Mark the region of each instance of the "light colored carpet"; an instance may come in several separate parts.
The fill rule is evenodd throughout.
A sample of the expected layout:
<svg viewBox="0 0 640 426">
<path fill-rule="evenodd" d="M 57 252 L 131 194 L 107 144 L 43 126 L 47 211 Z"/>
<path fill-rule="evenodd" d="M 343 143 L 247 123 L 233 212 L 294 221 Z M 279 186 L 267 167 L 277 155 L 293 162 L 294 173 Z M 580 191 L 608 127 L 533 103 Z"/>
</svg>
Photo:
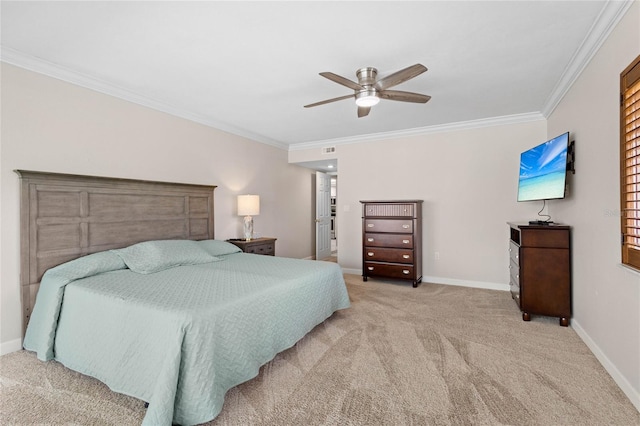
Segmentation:
<svg viewBox="0 0 640 426">
<path fill-rule="evenodd" d="M 622 425 L 640 425 L 640 415 L 573 330 L 559 326 L 556 318 L 533 317 L 532 322 L 524 322 L 509 294 L 505 292 L 438 285 L 425 283 L 415 289 L 409 284 L 389 283 L 371 279 L 364 284 L 359 276 L 345 275 L 353 308 L 338 312 L 313 330 L 292 348 L 283 352 L 261 369 L 259 376 L 229 391 L 222 412 L 211 425 Z M 47 424 L 106 425 L 134 425 L 140 423 L 145 411 L 142 401 L 112 392 L 97 380 L 72 372 L 56 362 L 41 363 L 32 353 L 22 351 L 0 357 L 1 425 Z"/>
</svg>

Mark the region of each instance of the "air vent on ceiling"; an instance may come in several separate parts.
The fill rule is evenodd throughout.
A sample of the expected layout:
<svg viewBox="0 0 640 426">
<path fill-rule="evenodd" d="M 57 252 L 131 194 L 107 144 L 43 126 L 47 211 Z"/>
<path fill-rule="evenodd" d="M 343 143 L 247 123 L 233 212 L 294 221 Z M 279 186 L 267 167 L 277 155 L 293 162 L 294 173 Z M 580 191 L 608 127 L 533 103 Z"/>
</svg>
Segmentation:
<svg viewBox="0 0 640 426">
<path fill-rule="evenodd" d="M 336 147 L 335 146 L 331 146 L 329 147 L 323 147 L 322 150 L 322 154 L 330 154 L 335 153 L 336 149 Z"/>
</svg>

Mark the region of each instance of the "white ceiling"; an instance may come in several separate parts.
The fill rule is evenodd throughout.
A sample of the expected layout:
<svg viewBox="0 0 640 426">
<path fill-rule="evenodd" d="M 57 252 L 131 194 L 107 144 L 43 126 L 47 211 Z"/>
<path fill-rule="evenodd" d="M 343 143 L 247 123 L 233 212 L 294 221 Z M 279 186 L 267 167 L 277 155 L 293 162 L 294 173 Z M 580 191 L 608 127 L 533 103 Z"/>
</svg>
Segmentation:
<svg viewBox="0 0 640 426">
<path fill-rule="evenodd" d="M 505 120 L 539 119 L 549 114 L 631 3 L 623 1 L 546 1 L 278 2 L 24 2 L 1 1 L 2 60 L 285 149 L 290 149 L 391 135 L 421 132 L 436 128 Z M 375 66 L 382 76 L 419 62 L 430 70 L 393 89 L 420 92 L 433 97 L 426 105 L 382 100 L 367 117 L 357 119 L 354 101 L 345 100 L 305 110 L 303 105 L 353 92 L 317 74 L 328 70 L 355 81 L 357 68 Z"/>
</svg>

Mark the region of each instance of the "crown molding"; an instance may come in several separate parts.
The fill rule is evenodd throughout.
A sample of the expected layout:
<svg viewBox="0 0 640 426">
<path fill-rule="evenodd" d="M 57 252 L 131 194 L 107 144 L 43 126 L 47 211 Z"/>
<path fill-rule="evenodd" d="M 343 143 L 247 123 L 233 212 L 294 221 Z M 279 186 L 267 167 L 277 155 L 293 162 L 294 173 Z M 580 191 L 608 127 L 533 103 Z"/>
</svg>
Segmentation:
<svg viewBox="0 0 640 426">
<path fill-rule="evenodd" d="M 294 151 L 321 147 L 329 145 L 340 145 L 358 143 L 372 141 L 394 139 L 463 130 L 531 122 L 545 120 L 545 117 L 539 112 L 516 114 L 512 115 L 459 122 L 394 131 L 368 134 L 342 138 L 330 139 L 299 143 L 289 145 L 289 151 Z"/>
<path fill-rule="evenodd" d="M 168 104 L 164 102 L 141 95 L 103 80 L 80 73 L 64 67 L 4 46 L 0 46 L 0 61 L 86 88 L 211 127 L 242 137 L 288 151 L 293 151 L 325 146 L 329 144 L 336 145 L 413 136 L 453 131 L 543 120 L 548 118 L 577 79 L 609 35 L 634 2 L 634 0 L 607 1 L 579 48 L 575 52 L 540 112 L 520 114 L 395 131 L 361 135 L 349 137 L 288 144 L 267 138 L 251 132 Z"/>
<path fill-rule="evenodd" d="M 541 120 L 546 120 L 551 114 L 566 94 L 612 31 L 623 17 L 635 0 L 618 0 L 606 2 L 585 38 L 570 60 L 561 77 L 543 106 L 540 112 L 513 115 L 439 125 L 411 129 L 394 132 L 388 132 L 299 143 L 289 145 L 289 151 L 301 150 L 329 145 L 337 145 L 421 135 L 443 132 L 519 123 Z"/>
<path fill-rule="evenodd" d="M 609 35 L 625 14 L 634 2 L 634 0 L 626 0 L 622 1 L 607 1 L 591 27 L 587 35 L 572 57 L 559 80 L 546 101 L 542 109 L 542 113 L 545 117 L 549 117 L 597 52 Z"/>
<path fill-rule="evenodd" d="M 452 131 L 534 121 L 544 119 L 540 113 L 521 114 L 416 128 L 397 131 L 384 132 L 341 138 L 291 144 L 287 144 L 273 140 L 185 110 L 177 108 L 168 104 L 136 93 L 108 82 L 64 67 L 1 45 L 0 54 L 0 61 L 70 83 L 131 102 L 146 107 L 179 117 L 275 147 L 280 149 L 292 151 L 324 146 L 328 144 L 335 145 L 404 137 Z"/>
<path fill-rule="evenodd" d="M 164 102 L 144 96 L 101 79 L 77 72 L 62 66 L 24 53 L 1 45 L 0 61 L 57 79 L 127 101 L 214 128 L 255 141 L 276 147 L 287 151 L 288 145 L 236 127 L 183 109 L 177 108 Z"/>
</svg>

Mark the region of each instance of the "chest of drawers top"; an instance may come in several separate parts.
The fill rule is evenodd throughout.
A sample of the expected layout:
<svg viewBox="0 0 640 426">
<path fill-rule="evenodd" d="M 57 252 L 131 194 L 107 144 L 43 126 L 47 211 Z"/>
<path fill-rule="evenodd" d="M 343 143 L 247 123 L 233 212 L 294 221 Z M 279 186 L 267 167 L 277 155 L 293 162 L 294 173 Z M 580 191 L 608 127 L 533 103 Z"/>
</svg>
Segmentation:
<svg viewBox="0 0 640 426">
<path fill-rule="evenodd" d="M 544 225 L 545 226 L 535 225 L 530 225 L 508 222 L 510 229 L 510 240 L 520 247 L 531 247 L 564 248 L 569 248 L 570 244 L 570 226 L 558 224 Z"/>
</svg>

